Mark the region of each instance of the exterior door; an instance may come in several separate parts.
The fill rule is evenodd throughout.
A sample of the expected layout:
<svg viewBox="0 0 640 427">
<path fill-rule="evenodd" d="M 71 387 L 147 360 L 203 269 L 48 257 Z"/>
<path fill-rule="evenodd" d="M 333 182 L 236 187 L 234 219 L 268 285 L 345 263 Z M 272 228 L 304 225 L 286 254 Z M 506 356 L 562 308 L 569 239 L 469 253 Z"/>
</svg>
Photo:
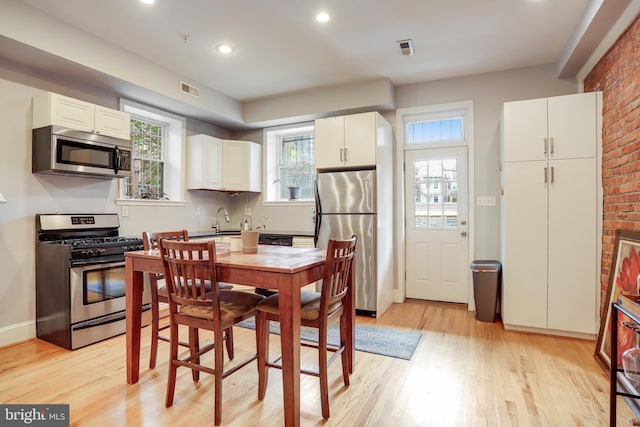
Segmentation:
<svg viewBox="0 0 640 427">
<path fill-rule="evenodd" d="M 467 147 L 443 148 L 405 151 L 406 249 L 406 297 L 412 298 L 461 303 L 468 303 L 469 258 L 468 237 L 468 196 Z"/>
</svg>

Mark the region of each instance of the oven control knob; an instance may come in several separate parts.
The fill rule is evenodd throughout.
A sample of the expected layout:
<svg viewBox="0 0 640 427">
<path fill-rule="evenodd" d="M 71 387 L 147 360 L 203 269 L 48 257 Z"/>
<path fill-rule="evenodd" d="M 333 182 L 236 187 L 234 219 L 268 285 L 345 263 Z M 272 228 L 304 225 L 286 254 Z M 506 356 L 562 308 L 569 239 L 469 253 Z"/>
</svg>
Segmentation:
<svg viewBox="0 0 640 427">
<path fill-rule="evenodd" d="M 97 254 L 95 255 L 99 255 L 105 252 L 107 250 L 105 249 L 99 248 L 101 249 L 96 249 L 95 253 Z"/>
<path fill-rule="evenodd" d="M 90 249 L 86 249 L 88 250 L 83 250 L 82 253 L 83 255 L 92 256 L 94 255 L 94 251 Z"/>
</svg>

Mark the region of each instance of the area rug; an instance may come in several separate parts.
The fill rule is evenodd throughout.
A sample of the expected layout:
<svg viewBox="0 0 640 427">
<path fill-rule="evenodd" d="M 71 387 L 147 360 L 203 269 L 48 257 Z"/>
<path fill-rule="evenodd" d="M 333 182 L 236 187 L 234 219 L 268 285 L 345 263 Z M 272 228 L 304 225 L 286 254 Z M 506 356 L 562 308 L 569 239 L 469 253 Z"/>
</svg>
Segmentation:
<svg viewBox="0 0 640 427">
<path fill-rule="evenodd" d="M 387 328 L 355 324 L 355 350 L 386 356 L 407 360 L 411 359 L 420 341 L 422 334 L 418 332 L 401 329 Z M 330 325 L 328 332 L 328 344 L 337 346 L 339 342 L 339 325 L 337 321 Z M 316 329 L 301 326 L 301 339 L 317 342 L 318 336 Z M 251 318 L 236 324 L 236 326 L 251 329 L 255 329 L 255 320 Z M 270 332 L 279 335 L 280 331 L 278 322 L 270 322 Z"/>
</svg>

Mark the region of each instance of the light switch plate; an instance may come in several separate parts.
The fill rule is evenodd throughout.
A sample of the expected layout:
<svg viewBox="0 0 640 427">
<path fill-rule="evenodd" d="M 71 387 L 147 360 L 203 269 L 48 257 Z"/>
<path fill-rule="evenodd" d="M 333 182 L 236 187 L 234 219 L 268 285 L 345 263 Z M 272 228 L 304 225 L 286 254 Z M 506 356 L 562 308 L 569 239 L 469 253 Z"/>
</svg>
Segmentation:
<svg viewBox="0 0 640 427">
<path fill-rule="evenodd" d="M 252 213 L 250 212 L 252 212 L 251 208 L 245 208 L 245 215 L 249 215 L 249 217 Z"/>
<path fill-rule="evenodd" d="M 122 214 L 121 212 L 122 217 L 128 217 L 129 213 L 129 209 L 128 206 L 122 206 Z"/>
<path fill-rule="evenodd" d="M 478 196 L 477 198 L 476 205 L 479 206 L 487 206 L 491 207 L 492 206 L 496 206 L 496 197 L 492 196 Z"/>
</svg>

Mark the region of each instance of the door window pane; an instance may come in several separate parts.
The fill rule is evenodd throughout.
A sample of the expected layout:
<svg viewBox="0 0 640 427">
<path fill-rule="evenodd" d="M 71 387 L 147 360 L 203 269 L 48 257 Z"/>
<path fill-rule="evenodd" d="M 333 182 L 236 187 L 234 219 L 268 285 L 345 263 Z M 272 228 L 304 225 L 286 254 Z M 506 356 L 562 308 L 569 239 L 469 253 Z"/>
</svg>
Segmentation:
<svg viewBox="0 0 640 427">
<path fill-rule="evenodd" d="M 457 175 L 457 159 L 439 159 L 435 160 L 419 161 L 414 163 L 415 179 L 415 226 L 419 228 L 440 229 L 456 229 L 458 225 Z"/>
</svg>

